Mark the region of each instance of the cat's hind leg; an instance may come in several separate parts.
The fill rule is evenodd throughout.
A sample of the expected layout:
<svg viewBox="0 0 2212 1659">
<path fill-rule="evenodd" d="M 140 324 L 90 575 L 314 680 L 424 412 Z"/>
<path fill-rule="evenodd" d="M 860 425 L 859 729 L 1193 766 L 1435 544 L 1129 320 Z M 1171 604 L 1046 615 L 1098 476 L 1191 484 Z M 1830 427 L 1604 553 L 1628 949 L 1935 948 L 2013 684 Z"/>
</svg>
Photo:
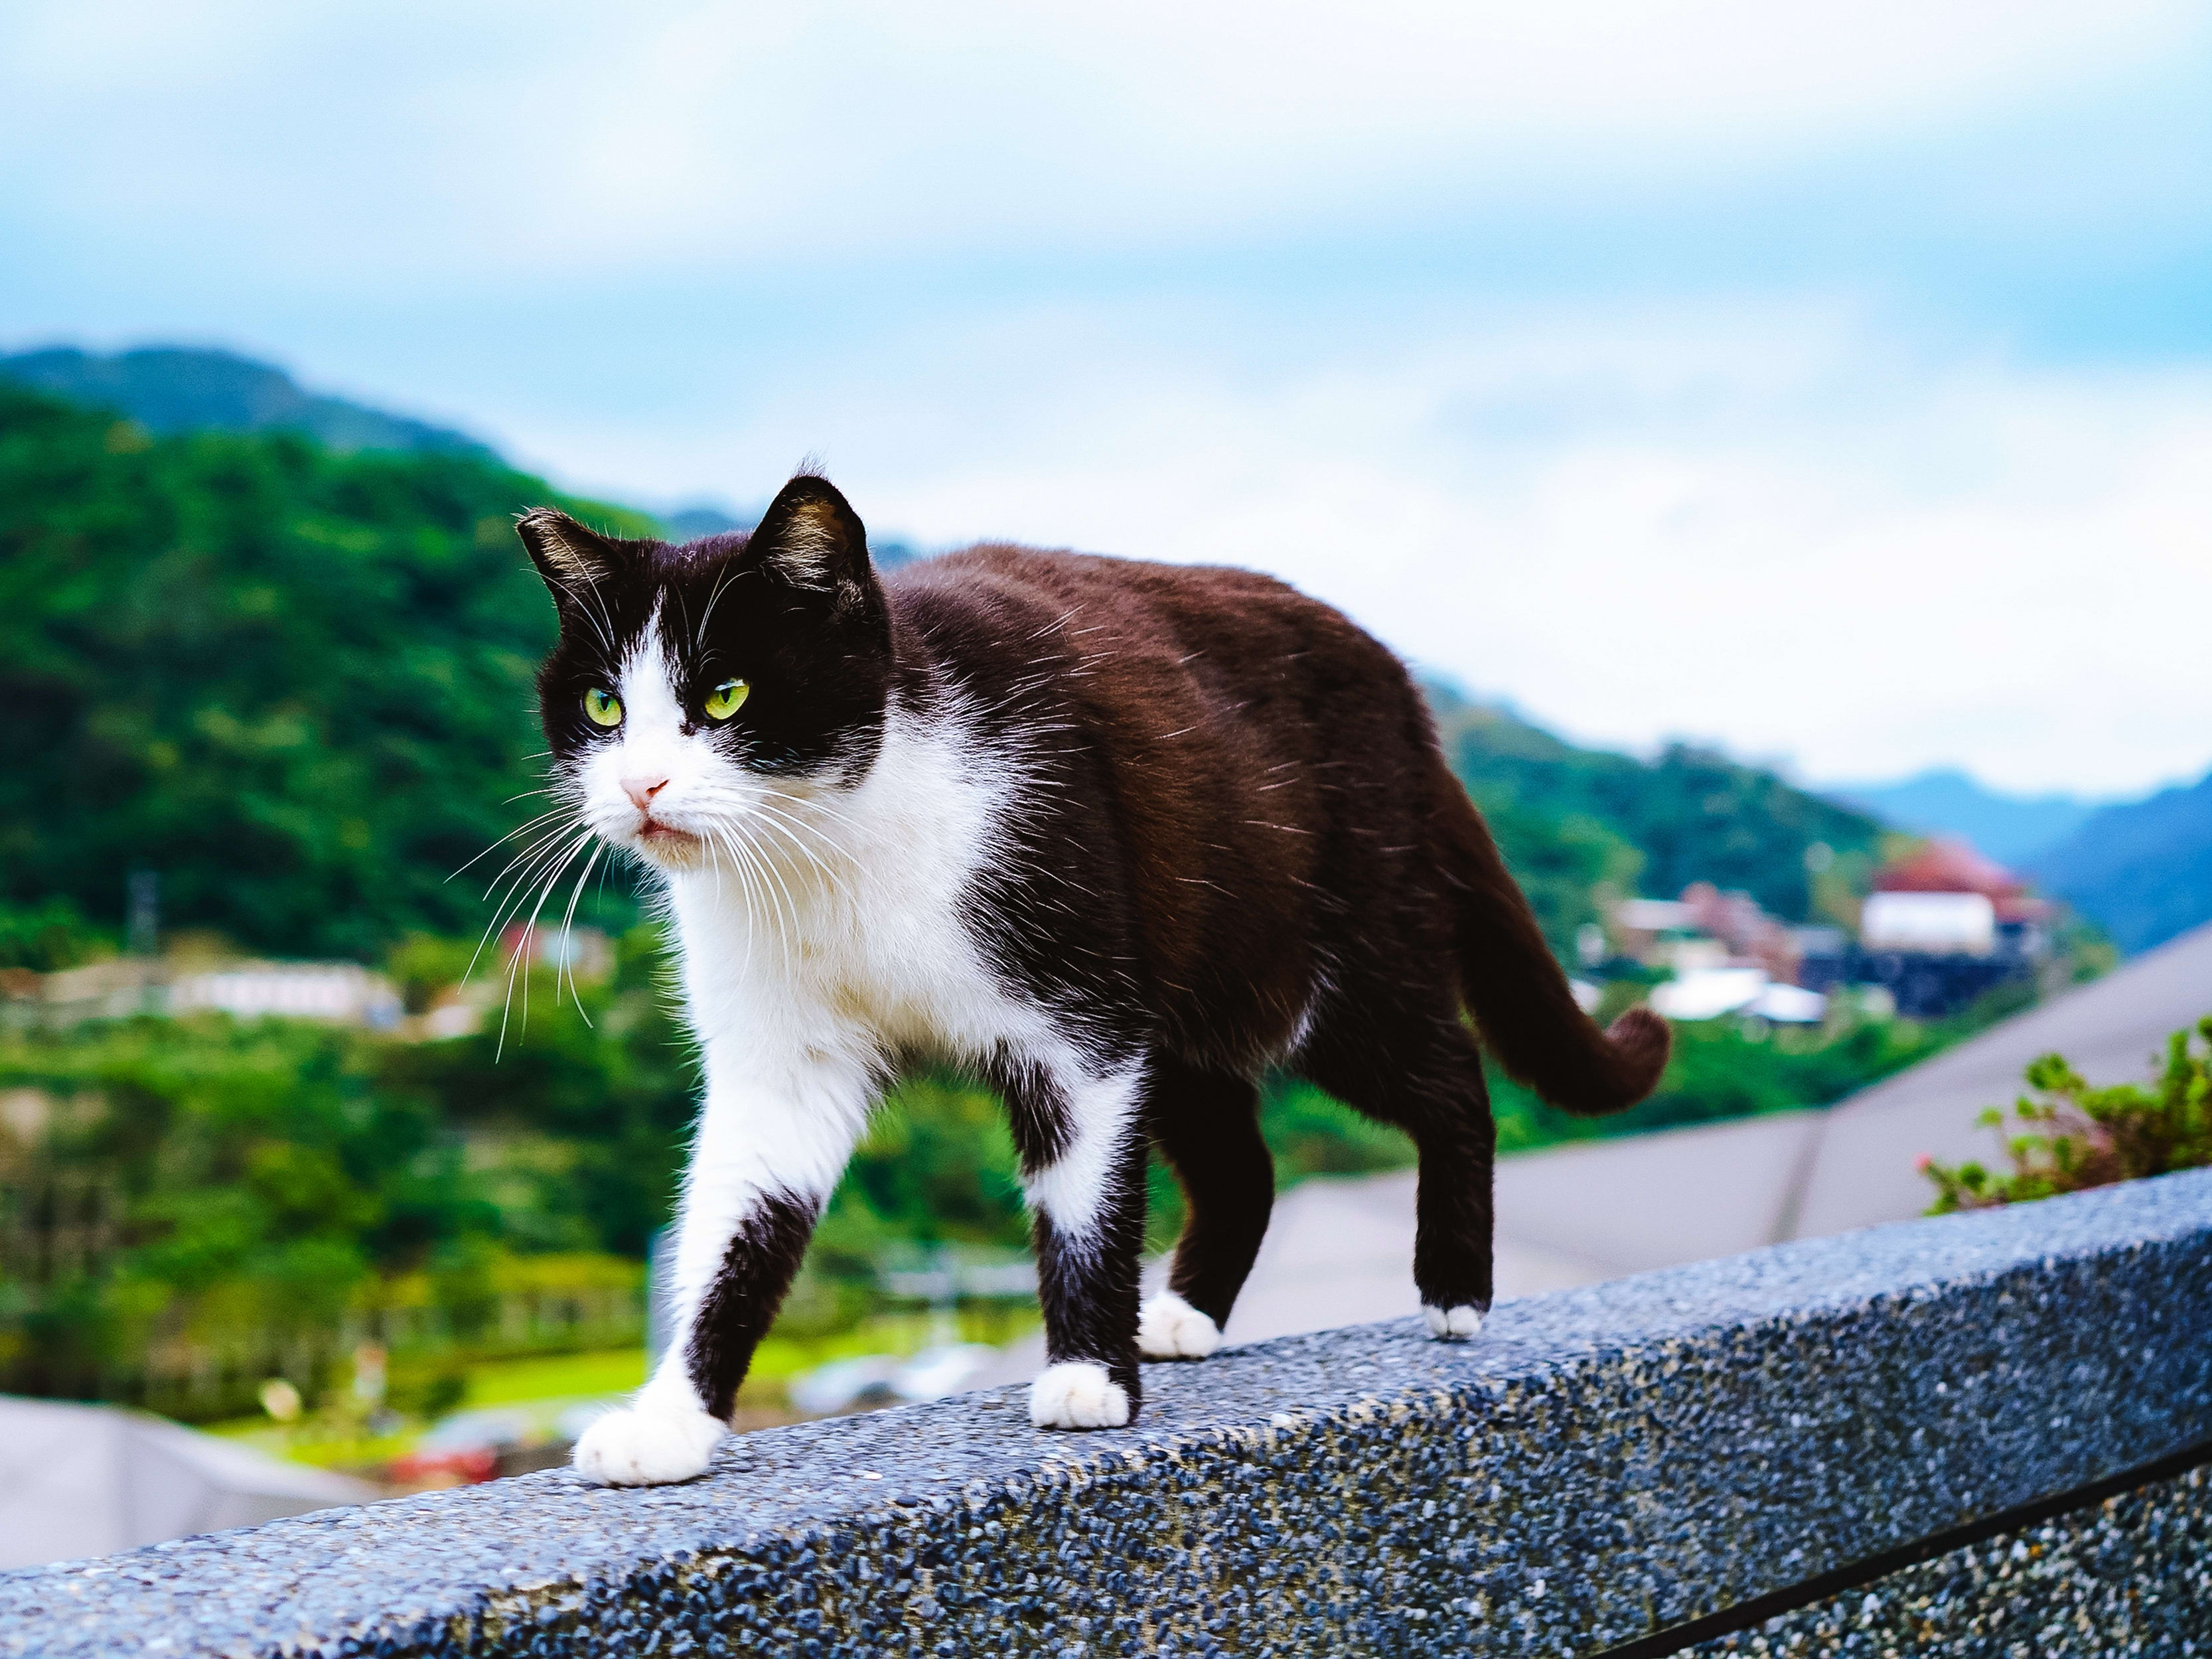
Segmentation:
<svg viewBox="0 0 2212 1659">
<path fill-rule="evenodd" d="M 1137 1340 L 1143 1357 L 1156 1360 L 1203 1358 L 1214 1352 L 1266 1231 L 1274 1195 L 1272 1159 L 1258 1128 L 1259 1092 L 1250 1079 L 1226 1073 L 1202 1071 L 1165 1056 L 1156 1057 L 1147 1091 L 1146 1125 L 1183 1189 L 1188 1216 L 1174 1254 L 1167 1288 L 1145 1303 Z"/>
<path fill-rule="evenodd" d="M 1424 1017 L 1379 1000 L 1368 1009 L 1340 1012 L 1320 1025 L 1296 1060 L 1297 1069 L 1317 1085 L 1368 1115 L 1406 1130 L 1415 1144 L 1419 1161 L 1413 1275 L 1431 1333 L 1441 1340 L 1461 1340 L 1478 1333 L 1491 1306 L 1493 1291 L 1493 1173 L 1496 1133 L 1478 1046 L 1455 1008 L 1440 1005 Z"/>
<path fill-rule="evenodd" d="M 1121 1426 L 1133 1420 L 1142 1405 L 1136 1346 L 1139 1270 L 1144 1224 L 1146 1139 L 1141 1122 L 1142 1064 L 1102 1072 L 1067 1066 L 1018 1067 L 1001 1079 L 1030 1206 L 1048 1364 L 1030 1389 L 1031 1419 L 1039 1428 L 1083 1429 Z"/>
</svg>

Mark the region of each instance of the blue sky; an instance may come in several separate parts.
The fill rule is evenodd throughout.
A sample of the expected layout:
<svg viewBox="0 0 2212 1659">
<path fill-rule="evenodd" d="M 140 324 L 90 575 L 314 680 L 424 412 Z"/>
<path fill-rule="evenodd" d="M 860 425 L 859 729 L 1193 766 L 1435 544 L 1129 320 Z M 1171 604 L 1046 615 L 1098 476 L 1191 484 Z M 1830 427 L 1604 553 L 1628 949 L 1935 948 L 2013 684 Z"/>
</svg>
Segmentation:
<svg viewBox="0 0 2212 1659">
<path fill-rule="evenodd" d="M 1687 734 L 1832 781 L 1959 761 L 1997 784 L 2125 793 L 2212 764 L 2212 7 L 2159 3 L 1456 4 L 602 6 L 18 0 L 0 22 L 0 342 L 203 340 L 276 357 L 313 383 L 463 423 L 568 484 L 653 502 L 759 500 L 802 454 L 817 453 L 874 525 L 938 544 L 987 535 L 1270 568 L 1342 604 L 1406 653 L 1586 739 L 1635 746 Z"/>
</svg>

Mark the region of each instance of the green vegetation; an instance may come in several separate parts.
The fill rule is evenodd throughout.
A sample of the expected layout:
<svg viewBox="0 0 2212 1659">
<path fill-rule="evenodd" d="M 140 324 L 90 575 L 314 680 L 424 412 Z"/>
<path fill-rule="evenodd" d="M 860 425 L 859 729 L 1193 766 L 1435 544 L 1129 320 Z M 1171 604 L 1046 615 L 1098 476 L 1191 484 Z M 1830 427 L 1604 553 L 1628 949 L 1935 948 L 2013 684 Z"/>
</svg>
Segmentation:
<svg viewBox="0 0 2212 1659">
<path fill-rule="evenodd" d="M 2166 1066 L 2148 1088 L 2133 1083 L 2093 1088 L 2058 1054 L 2043 1055 L 2027 1066 L 2025 1076 L 2033 1096 L 2021 1096 L 2012 1109 L 2021 1129 L 2005 1139 L 2009 1172 L 1993 1172 L 1975 1161 L 1949 1167 L 1923 1158 L 1920 1167 L 1938 1189 L 1930 1214 L 2025 1201 L 2182 1170 L 2212 1166 L 2212 1015 L 2196 1027 L 2206 1052 L 2192 1053 L 2188 1029 L 2171 1034 Z M 1993 1106 L 1978 1121 L 1995 1130 L 2004 1127 L 2007 1115 Z"/>
<path fill-rule="evenodd" d="M 393 1394 L 450 1392 L 456 1370 L 488 1355 L 635 1339 L 641 1333 L 641 1259 L 647 1235 L 665 1219 L 693 1102 L 689 1048 L 652 986 L 659 955 L 649 933 L 625 940 L 612 980 L 560 1006 L 549 975 L 530 987 L 534 1008 L 499 1057 L 495 1035 L 422 1045 L 303 1021 L 143 1018 L 0 1037 L 0 1098 L 35 1103 L 36 1120 L 0 1130 L 0 1389 L 144 1400 L 182 1416 L 222 1416 L 276 1370 L 317 1394 L 344 1367 L 349 1342 L 373 1334 L 393 1344 Z"/>
<path fill-rule="evenodd" d="M 641 1385 L 645 1379 L 643 1347 L 635 1346 L 612 1351 L 493 1362 L 482 1366 L 471 1375 L 467 1403 L 472 1407 L 490 1407 L 557 1398 L 590 1399 L 624 1392 Z"/>
<path fill-rule="evenodd" d="M 1852 905 L 1879 862 L 1884 830 L 1875 819 L 1798 790 L 1772 773 L 1688 746 L 1672 744 L 1655 761 L 1575 747 L 1498 706 L 1471 702 L 1447 686 L 1428 687 L 1446 755 L 1484 812 L 1556 949 L 1566 952 L 1577 926 L 1600 919 L 1601 902 L 1638 890 L 1670 897 L 1694 880 L 1749 892 L 1771 914 L 1789 922 L 1856 919 Z"/>
<path fill-rule="evenodd" d="M 536 787 L 532 674 L 555 628 L 539 585 L 517 552 L 510 520 L 523 506 L 558 497 L 544 483 L 468 455 L 333 454 L 293 435 L 152 437 L 138 427 L 0 383 L 0 693 L 12 714 L 0 732 L 0 940 L 22 965 L 49 966 L 70 951 L 52 921 L 76 919 L 78 954 L 119 939 L 128 871 L 157 870 L 167 927 L 214 929 L 246 948 L 288 955 L 374 957 L 409 930 L 460 935 L 483 925 L 477 888 L 447 878 L 520 820 L 514 799 Z M 574 504 L 594 521 L 641 529 L 646 520 L 607 507 Z"/>
<path fill-rule="evenodd" d="M 280 368 L 223 351 L 201 348 L 149 347 L 102 356 L 69 348 L 52 348 L 0 357 L 0 377 L 73 402 L 113 410 L 157 434 L 208 430 L 239 433 L 296 432 L 339 452 L 381 449 L 466 454 L 484 461 L 496 459 L 483 445 L 459 433 L 339 398 L 307 392 Z"/>
<path fill-rule="evenodd" d="M 49 1101 L 52 1121 L 0 1172 L 0 1388 L 140 1400 L 195 1419 L 234 1414 L 260 1377 L 282 1370 L 315 1397 L 343 1382 L 350 1340 L 372 1334 L 391 1341 L 395 1404 L 458 1403 L 464 1376 L 496 1356 L 589 1346 L 636 1327 L 636 1260 L 668 1212 L 695 1094 L 690 1048 L 656 990 L 657 940 L 642 928 L 622 940 L 611 978 L 557 1002 L 550 975 L 537 975 L 529 1022 L 511 1026 L 502 1054 L 495 1031 L 428 1044 L 297 1022 L 143 1018 L 0 1039 L 0 1097 Z M 1018 1251 L 1027 1240 L 1015 1158 L 1002 1115 L 988 1091 L 953 1076 L 921 1075 L 887 1102 L 830 1207 L 778 1335 L 805 1352 L 896 1309 L 875 1278 L 883 1261 L 920 1245 Z M 1494 1079 L 1503 1150 L 1823 1103 L 1932 1050 L 1949 1034 L 1901 1023 L 1768 1036 L 1718 1021 L 1686 1028 L 1659 1095 L 1623 1118 L 1577 1121 Z M 1281 1182 L 1404 1166 L 1410 1145 L 1303 1085 L 1285 1080 L 1267 1091 L 1264 1121 Z M 1181 1224 L 1181 1194 L 1156 1166 L 1152 1242 L 1164 1248 Z M 597 1304 L 598 1314 L 516 1328 L 518 1297 Z"/>
<path fill-rule="evenodd" d="M 219 1355 L 249 1334 L 259 1347 L 278 1349 L 337 1330 L 371 1277 L 427 1276 L 430 1300 L 459 1310 L 483 1302 L 498 1214 L 471 1194 L 458 1143 L 444 1133 L 428 1101 L 375 1087 L 376 1052 L 367 1040 L 345 1031 L 274 1021 L 246 1027 L 214 1018 L 174 1023 L 143 1020 L 9 1040 L 0 1050 L 0 1091 L 53 1103 L 35 1150 L 7 1171 L 4 1279 L 7 1386 L 28 1393 L 101 1391 L 121 1373 L 141 1373 L 164 1346 Z"/>
</svg>

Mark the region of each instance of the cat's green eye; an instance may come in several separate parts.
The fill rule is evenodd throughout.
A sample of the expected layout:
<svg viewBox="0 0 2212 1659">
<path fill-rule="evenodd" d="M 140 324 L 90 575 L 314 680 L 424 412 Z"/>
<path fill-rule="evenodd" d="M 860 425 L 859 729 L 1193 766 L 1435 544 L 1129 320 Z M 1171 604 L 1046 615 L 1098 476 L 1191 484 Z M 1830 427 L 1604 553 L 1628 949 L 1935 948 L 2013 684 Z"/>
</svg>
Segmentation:
<svg viewBox="0 0 2212 1659">
<path fill-rule="evenodd" d="M 717 684 L 703 699 L 702 710 L 708 718 L 718 721 L 729 719 L 746 700 L 750 690 L 749 683 L 742 679 L 730 679 Z"/>
<path fill-rule="evenodd" d="M 612 727 L 620 724 L 623 717 L 623 706 L 619 698 L 612 693 L 599 687 L 586 692 L 584 705 L 588 719 L 602 727 Z"/>
</svg>

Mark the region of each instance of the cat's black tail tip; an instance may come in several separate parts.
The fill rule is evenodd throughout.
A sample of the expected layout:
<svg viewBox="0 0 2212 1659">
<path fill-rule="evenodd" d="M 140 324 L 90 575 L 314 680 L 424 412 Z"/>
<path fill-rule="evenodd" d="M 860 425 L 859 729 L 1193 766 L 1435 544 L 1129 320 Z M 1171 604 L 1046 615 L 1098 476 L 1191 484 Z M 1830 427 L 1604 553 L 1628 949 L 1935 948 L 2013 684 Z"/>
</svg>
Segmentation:
<svg viewBox="0 0 2212 1659">
<path fill-rule="evenodd" d="M 1609 1109 L 1624 1109 L 1648 1097 L 1657 1085 L 1671 1053 L 1672 1033 L 1665 1019 L 1647 1006 L 1637 1006 L 1624 1012 L 1605 1030 L 1606 1042 L 1613 1052 L 1619 1083 L 1620 1100 Z"/>
</svg>

